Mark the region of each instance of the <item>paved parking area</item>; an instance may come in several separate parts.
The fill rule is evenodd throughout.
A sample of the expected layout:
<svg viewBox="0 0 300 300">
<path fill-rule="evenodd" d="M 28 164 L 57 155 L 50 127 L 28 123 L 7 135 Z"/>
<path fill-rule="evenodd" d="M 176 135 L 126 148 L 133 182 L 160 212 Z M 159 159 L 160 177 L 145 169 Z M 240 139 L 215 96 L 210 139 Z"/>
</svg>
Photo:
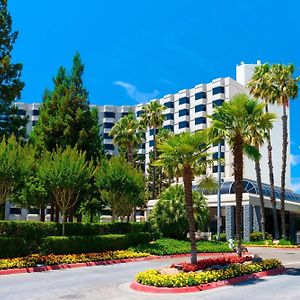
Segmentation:
<svg viewBox="0 0 300 300">
<path fill-rule="evenodd" d="M 76 269 L 52 271 L 46 272 L 14 275 L 0 276 L 0 300 L 52 300 L 65 299 L 104 300 L 109 299 L 116 300 L 131 299 L 135 300 L 166 299 L 190 299 L 219 300 L 233 300 L 245 297 L 252 300 L 283 299 L 300 299 L 300 250 L 292 250 L 251 248 L 250 251 L 265 258 L 276 257 L 282 260 L 288 270 L 287 274 L 264 278 L 257 280 L 249 281 L 232 286 L 228 286 L 197 293 L 191 293 L 183 295 L 165 295 L 136 292 L 130 289 L 129 285 L 135 274 L 140 271 L 151 268 L 156 268 L 169 265 L 171 263 L 182 259 L 162 259 L 160 260 L 94 267 L 87 267 Z"/>
</svg>

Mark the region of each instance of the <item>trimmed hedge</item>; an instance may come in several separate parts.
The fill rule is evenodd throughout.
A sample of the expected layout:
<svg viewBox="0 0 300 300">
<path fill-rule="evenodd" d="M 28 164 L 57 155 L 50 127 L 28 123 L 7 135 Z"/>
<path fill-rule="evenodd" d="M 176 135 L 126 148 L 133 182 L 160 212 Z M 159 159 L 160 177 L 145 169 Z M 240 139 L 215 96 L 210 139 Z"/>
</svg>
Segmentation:
<svg viewBox="0 0 300 300">
<path fill-rule="evenodd" d="M 28 251 L 25 240 L 23 238 L 11 237 L 0 237 L 0 258 L 11 258 L 16 257 L 23 256 L 28 254 Z"/>
<path fill-rule="evenodd" d="M 262 232 L 252 232 L 250 235 L 250 241 L 263 241 L 263 236 Z M 266 232 L 265 234 L 266 240 L 271 240 L 273 239 L 272 235 Z"/>
<path fill-rule="evenodd" d="M 151 237 L 150 233 L 146 232 L 139 232 L 141 233 L 123 234 L 116 234 L 97 236 L 69 236 L 71 237 L 52 236 L 44 238 L 40 248 L 41 253 L 46 254 L 73 254 L 84 253 L 99 252 L 119 250 L 124 250 L 132 246 L 135 246 L 141 243 L 148 243 L 151 241 Z"/>
</svg>

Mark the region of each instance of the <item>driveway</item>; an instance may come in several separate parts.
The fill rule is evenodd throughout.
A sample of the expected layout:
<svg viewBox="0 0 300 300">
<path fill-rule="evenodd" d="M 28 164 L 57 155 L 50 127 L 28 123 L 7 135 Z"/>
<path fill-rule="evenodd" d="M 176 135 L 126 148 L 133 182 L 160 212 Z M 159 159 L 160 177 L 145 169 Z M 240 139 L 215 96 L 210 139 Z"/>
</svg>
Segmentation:
<svg viewBox="0 0 300 300">
<path fill-rule="evenodd" d="M 233 300 L 245 297 L 252 300 L 283 299 L 299 299 L 300 295 L 300 250 L 265 249 L 259 248 L 248 248 L 252 253 L 257 254 L 265 258 L 276 257 L 280 259 L 288 269 L 287 274 L 263 278 L 258 280 L 249 281 L 232 286 L 227 286 L 207 291 L 182 295 L 153 294 L 137 292 L 130 289 L 129 285 L 137 272 L 152 268 L 156 268 L 166 266 L 185 259 L 160 259 L 153 261 L 138 262 L 122 264 L 53 271 L 27 274 L 0 276 L 0 299 L 3 300 L 51 300 L 67 299 L 102 300 L 110 299 L 115 300 L 125 300 L 181 299 L 226 300 Z"/>
</svg>

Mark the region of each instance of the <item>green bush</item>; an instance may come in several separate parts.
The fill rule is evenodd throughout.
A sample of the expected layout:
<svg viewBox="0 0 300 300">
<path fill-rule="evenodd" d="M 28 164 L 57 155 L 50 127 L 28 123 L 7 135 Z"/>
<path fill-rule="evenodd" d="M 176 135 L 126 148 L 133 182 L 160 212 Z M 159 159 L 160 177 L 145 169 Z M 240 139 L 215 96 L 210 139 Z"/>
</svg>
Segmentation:
<svg viewBox="0 0 300 300">
<path fill-rule="evenodd" d="M 152 243 L 148 244 L 141 244 L 137 246 L 129 248 L 132 250 L 139 252 L 144 252 L 149 253 L 155 255 L 166 255 L 179 254 L 190 253 L 191 249 L 190 246 L 190 242 L 186 241 L 171 239 L 159 239 Z M 198 241 L 197 244 L 197 253 L 211 253 L 215 252 L 222 253 L 232 252 L 227 243 L 214 241 Z"/>
<path fill-rule="evenodd" d="M 102 252 L 112 250 L 124 250 L 132 246 L 135 246 L 141 243 L 149 243 L 151 239 L 150 233 L 146 232 L 138 232 L 140 233 L 122 234 L 116 234 L 97 236 L 68 236 L 70 237 L 51 236 L 44 239 L 40 249 L 43 254 L 76 254 L 81 253 Z"/>
<path fill-rule="evenodd" d="M 294 242 L 290 240 L 280 239 L 279 241 L 279 245 L 295 245 L 295 242 Z"/>
<path fill-rule="evenodd" d="M 226 234 L 227 233 L 220 233 L 220 240 L 218 241 L 225 242 L 227 241 Z M 212 238 L 213 238 L 213 240 L 217 241 L 217 234 L 214 234 Z"/>
<path fill-rule="evenodd" d="M 11 258 L 15 257 L 24 256 L 28 254 L 28 249 L 27 249 L 25 240 L 23 238 L 13 237 L 0 237 L 0 258 Z"/>
<path fill-rule="evenodd" d="M 250 241 L 263 241 L 263 236 L 262 232 L 254 232 L 250 234 Z M 272 240 L 273 238 L 271 234 L 267 233 L 265 235 L 265 239 L 268 240 Z"/>
</svg>

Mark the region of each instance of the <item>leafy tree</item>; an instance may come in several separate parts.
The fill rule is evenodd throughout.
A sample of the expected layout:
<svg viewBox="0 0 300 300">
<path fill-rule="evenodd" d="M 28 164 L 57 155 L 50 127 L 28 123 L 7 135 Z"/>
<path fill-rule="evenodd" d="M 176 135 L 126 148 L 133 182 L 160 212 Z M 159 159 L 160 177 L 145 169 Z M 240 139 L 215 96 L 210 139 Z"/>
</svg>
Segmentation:
<svg viewBox="0 0 300 300">
<path fill-rule="evenodd" d="M 157 157 L 156 144 L 156 134 L 158 130 L 162 127 L 164 121 L 164 117 L 163 112 L 166 108 L 165 106 L 156 101 L 152 101 L 148 104 L 143 106 L 143 112 L 141 116 L 140 117 L 140 123 L 143 128 L 147 128 L 147 127 L 153 130 L 153 138 L 154 142 L 153 151 L 153 157 L 154 161 L 155 161 Z M 153 178 L 152 195 L 153 199 L 156 199 L 156 188 L 155 190 L 156 184 L 157 175 L 156 172 L 156 166 L 152 166 L 153 168 Z"/>
<path fill-rule="evenodd" d="M 121 157 L 112 157 L 109 161 L 103 160 L 101 163 L 95 176 L 96 186 L 99 188 L 102 198 L 105 199 L 110 206 L 112 213 L 112 221 L 115 221 L 116 216 L 128 216 L 134 206 L 140 206 L 144 205 L 144 179 L 142 174 L 128 163 Z"/>
<path fill-rule="evenodd" d="M 271 100 L 268 81 L 269 83 L 268 75 L 267 75 L 270 71 L 270 64 L 264 64 L 255 68 L 254 73 L 251 79 L 248 84 L 249 91 L 255 98 L 262 99 L 265 103 L 265 112 L 267 113 L 269 110 L 269 105 L 272 101 Z M 272 206 L 273 224 L 274 231 L 274 235 L 275 239 L 279 240 L 279 230 L 277 214 L 276 205 L 276 200 L 274 182 L 273 162 L 272 155 L 272 147 L 271 134 L 270 129 L 266 135 L 268 147 L 268 161 L 269 177 L 271 193 L 270 198 Z"/>
<path fill-rule="evenodd" d="M 118 121 L 113 127 L 110 132 L 110 134 L 113 138 L 113 142 L 118 145 L 121 151 L 127 152 L 127 160 L 134 166 L 134 161 L 133 157 L 134 151 L 142 142 L 142 137 L 143 135 L 140 129 L 139 123 L 131 111 L 128 115 L 124 116 L 120 119 Z"/>
<path fill-rule="evenodd" d="M 42 159 L 38 169 L 38 175 L 42 180 L 44 184 L 54 196 L 56 203 L 61 211 L 62 215 L 62 220 L 63 226 L 62 233 L 64 236 L 65 230 L 65 222 L 66 212 L 76 204 L 79 198 L 81 192 L 86 190 L 90 180 L 93 175 L 93 168 L 91 164 L 86 162 L 85 153 L 82 152 L 68 146 L 66 149 L 58 148 L 54 153 L 45 153 L 43 159 Z"/>
<path fill-rule="evenodd" d="M 155 163 L 155 165 L 168 167 L 169 166 L 173 167 L 174 164 L 182 166 L 181 168 L 183 176 L 185 200 L 187 214 L 189 227 L 189 233 L 191 244 L 191 263 L 196 263 L 197 259 L 196 244 L 195 231 L 196 229 L 194 213 L 194 207 L 192 195 L 192 183 L 196 170 L 198 170 L 199 165 L 206 166 L 208 162 L 206 158 L 208 154 L 207 151 L 211 143 L 208 139 L 206 131 L 201 131 L 194 133 L 183 133 L 170 137 L 170 138 L 157 146 L 160 153 L 159 159 Z"/>
<path fill-rule="evenodd" d="M 24 148 L 20 144 L 13 135 L 7 139 L 5 138 L 1 140 L 0 147 L 0 204 L 2 204 L 12 196 L 15 192 L 16 188 L 27 174 L 29 173 L 32 157 L 29 146 Z"/>
<path fill-rule="evenodd" d="M 7 6 L 7 0 L 1 0 L 0 3 L 0 77 L 0 137 L 7 136 L 14 134 L 18 137 L 25 135 L 27 119 L 17 115 L 18 109 L 14 103 L 16 99 L 19 99 L 23 88 L 25 84 L 21 81 L 22 63 L 12 63 L 11 53 L 18 35 L 18 31 L 12 31 L 12 19 Z"/>
<path fill-rule="evenodd" d="M 289 104 L 290 99 L 295 99 L 298 94 L 298 82 L 300 82 L 300 77 L 294 78 L 294 73 L 295 69 L 293 65 L 286 66 L 281 64 L 275 64 L 271 66 L 269 73 L 267 73 L 268 85 L 268 90 L 270 93 L 271 102 L 282 106 L 283 111 L 282 114 L 282 159 L 281 182 L 281 191 L 280 195 L 281 207 L 281 215 L 282 237 L 284 239 L 286 239 L 285 211 L 285 188 L 286 174 L 287 160 L 288 138 L 288 121 L 287 108 Z"/>
<path fill-rule="evenodd" d="M 185 196 L 184 189 L 182 185 L 174 185 L 166 189 L 161 195 L 158 201 L 150 215 L 150 219 L 163 235 L 164 237 L 168 237 L 178 239 L 185 239 L 189 230 L 188 221 L 185 202 Z M 207 205 L 206 200 L 203 195 L 196 191 L 193 191 L 193 200 L 194 210 L 195 226 L 197 230 L 203 230 L 208 218 L 208 209 Z"/>
<path fill-rule="evenodd" d="M 78 150 L 86 152 L 86 156 L 87 160 L 99 158 L 103 152 L 102 140 L 99 134 L 99 129 L 98 114 L 96 108 L 90 110 L 87 90 L 84 88 L 82 79 L 84 68 L 78 53 L 74 56 L 72 70 L 69 76 L 63 66 L 59 68 L 57 75 L 54 79 L 54 87 L 53 91 L 46 90 L 44 96 L 43 103 L 40 110 L 40 116 L 37 124 L 31 133 L 30 140 L 41 149 L 45 149 L 49 151 L 53 151 L 58 147 L 66 148 L 68 146 L 74 147 L 76 146 Z"/>
<path fill-rule="evenodd" d="M 211 126 L 209 130 L 211 135 L 214 137 L 218 137 L 221 139 L 226 139 L 233 153 L 234 158 L 233 163 L 235 183 L 236 205 L 236 235 L 238 243 L 238 254 L 240 257 L 242 253 L 241 246 L 241 226 L 242 222 L 241 218 L 242 212 L 243 186 L 243 170 L 244 166 L 243 161 L 243 154 L 247 155 L 254 160 L 259 158 L 260 154 L 257 148 L 251 145 L 250 137 L 253 132 L 253 127 L 257 126 L 257 131 L 262 130 L 260 123 L 257 123 L 257 118 L 254 116 L 258 114 L 261 116 L 268 115 L 267 113 L 263 113 L 264 104 L 250 98 L 245 94 L 236 94 L 229 102 L 224 102 L 222 106 L 218 107 L 215 107 Z"/>
</svg>

